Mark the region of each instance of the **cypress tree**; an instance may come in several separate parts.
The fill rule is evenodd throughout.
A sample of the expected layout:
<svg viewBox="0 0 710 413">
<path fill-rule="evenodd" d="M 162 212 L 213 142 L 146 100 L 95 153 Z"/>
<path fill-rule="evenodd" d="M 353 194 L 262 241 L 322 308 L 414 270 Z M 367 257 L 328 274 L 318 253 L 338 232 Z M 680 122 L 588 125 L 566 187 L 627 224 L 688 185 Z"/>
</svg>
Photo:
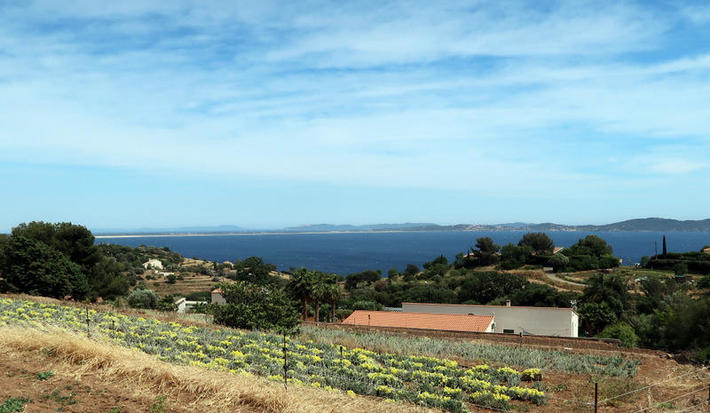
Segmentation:
<svg viewBox="0 0 710 413">
<path fill-rule="evenodd" d="M 667 252 L 667 248 L 666 237 L 664 234 L 663 238 L 663 242 L 662 249 L 663 256 L 666 256 Z"/>
</svg>

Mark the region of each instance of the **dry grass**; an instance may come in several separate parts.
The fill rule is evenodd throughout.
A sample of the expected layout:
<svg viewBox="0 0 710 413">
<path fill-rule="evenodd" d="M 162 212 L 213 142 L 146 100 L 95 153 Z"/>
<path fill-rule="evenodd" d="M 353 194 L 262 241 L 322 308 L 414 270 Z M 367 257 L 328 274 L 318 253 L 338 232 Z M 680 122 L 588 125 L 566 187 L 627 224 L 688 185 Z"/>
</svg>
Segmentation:
<svg viewBox="0 0 710 413">
<path fill-rule="evenodd" d="M 179 403 L 190 410 L 199 411 L 262 412 L 418 412 L 433 411 L 421 407 L 356 396 L 351 397 L 339 392 L 332 392 L 300 386 L 285 390 L 280 384 L 252 376 L 236 375 L 194 367 L 173 365 L 156 359 L 140 352 L 106 343 L 93 341 L 76 335 L 61 331 L 42 332 L 29 329 L 2 327 L 0 331 L 0 357 L 5 358 L 35 355 L 46 357 L 51 368 L 62 373 L 72 375 L 79 381 L 83 375 L 97 376 L 105 382 L 122 386 L 128 395 L 151 399 L 160 396 L 165 396 L 174 403 Z"/>
</svg>

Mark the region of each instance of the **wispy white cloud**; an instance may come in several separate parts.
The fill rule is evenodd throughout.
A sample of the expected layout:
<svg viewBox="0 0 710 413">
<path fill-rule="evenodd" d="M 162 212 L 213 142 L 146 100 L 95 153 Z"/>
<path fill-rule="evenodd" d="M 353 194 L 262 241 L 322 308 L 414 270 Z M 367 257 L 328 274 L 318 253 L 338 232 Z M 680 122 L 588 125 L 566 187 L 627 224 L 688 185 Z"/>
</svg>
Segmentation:
<svg viewBox="0 0 710 413">
<path fill-rule="evenodd" d="M 689 140 L 710 147 L 709 52 L 702 43 L 681 56 L 661 46 L 668 30 L 686 17 L 683 11 L 662 14 L 640 4 L 583 2 L 551 6 L 543 10 L 499 3 L 313 3 L 133 2 L 56 4 L 48 1 L 4 9 L 5 18 L 0 17 L 0 110 L 2 158 L 53 163 L 71 163 L 279 180 L 295 180 L 376 186 L 442 188 L 492 192 L 501 186 L 532 195 L 564 186 L 577 189 L 578 196 L 605 190 L 609 175 L 615 175 L 619 190 L 654 183 L 657 175 L 696 173 L 708 168 L 692 145 L 677 149 L 671 158 L 658 162 L 654 144 Z M 635 174 L 608 157 L 632 160 L 646 175 Z"/>
</svg>

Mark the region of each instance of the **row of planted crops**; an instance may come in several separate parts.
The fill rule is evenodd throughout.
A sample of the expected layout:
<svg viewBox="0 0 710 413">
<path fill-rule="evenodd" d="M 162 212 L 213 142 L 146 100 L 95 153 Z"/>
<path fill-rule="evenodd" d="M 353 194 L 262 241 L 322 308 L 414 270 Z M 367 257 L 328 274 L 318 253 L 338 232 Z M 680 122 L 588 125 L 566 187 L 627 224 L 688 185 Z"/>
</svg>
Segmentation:
<svg viewBox="0 0 710 413">
<path fill-rule="evenodd" d="M 165 361 L 226 371 L 236 374 L 252 374 L 295 385 L 318 387 L 331 391 L 343 391 L 349 394 L 369 395 L 409 402 L 456 412 L 467 411 L 469 404 L 506 410 L 514 403 L 546 404 L 546 394 L 537 389 L 541 371 L 537 369 L 519 371 L 506 366 L 494 368 L 488 365 L 463 366 L 453 360 L 433 357 L 376 353 L 365 349 L 349 348 L 333 344 L 293 340 L 279 335 L 224 329 L 210 329 L 115 313 L 13 299 L 0 298 L 0 325 L 21 325 L 40 329 L 52 326 L 79 332 L 90 333 L 95 338 L 101 338 L 154 355 Z"/>
</svg>

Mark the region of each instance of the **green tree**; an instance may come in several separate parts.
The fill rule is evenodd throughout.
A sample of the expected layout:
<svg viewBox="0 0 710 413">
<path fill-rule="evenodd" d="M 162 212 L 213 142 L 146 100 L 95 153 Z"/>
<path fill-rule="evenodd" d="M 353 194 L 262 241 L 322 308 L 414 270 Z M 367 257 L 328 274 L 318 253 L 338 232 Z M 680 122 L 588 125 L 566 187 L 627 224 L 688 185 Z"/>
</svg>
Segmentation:
<svg viewBox="0 0 710 413">
<path fill-rule="evenodd" d="M 491 254 L 497 252 L 501 247 L 495 243 L 492 238 L 488 237 L 481 237 L 476 240 L 475 248 L 482 253 Z"/>
<path fill-rule="evenodd" d="M 598 337 L 618 339 L 624 347 L 637 347 L 639 343 L 639 338 L 632 326 L 625 322 L 620 322 L 615 324 L 607 326 L 599 335 Z"/>
<path fill-rule="evenodd" d="M 502 298 L 525 287 L 528 282 L 523 278 L 513 274 L 493 272 L 476 272 L 470 273 L 461 279 L 457 289 L 458 302 L 472 302 L 480 304 L 487 304 L 499 298 Z M 437 290 L 445 290 L 442 288 L 437 288 Z"/>
<path fill-rule="evenodd" d="M 416 265 L 412 264 L 407 264 L 406 268 L 405 269 L 402 274 L 403 274 L 404 279 L 407 281 L 414 279 L 414 278 L 420 271 L 418 267 Z"/>
<path fill-rule="evenodd" d="M 565 250 L 566 255 L 588 255 L 598 257 L 607 256 L 613 253 L 612 247 L 603 239 L 595 235 L 589 235 L 584 238 L 578 240 L 578 242 Z"/>
<path fill-rule="evenodd" d="M 597 334 L 608 324 L 615 322 L 617 320 L 624 320 L 628 315 L 628 311 L 631 310 L 630 301 L 630 296 L 627 285 L 623 278 L 615 274 L 608 275 L 602 274 L 597 274 L 589 279 L 580 301 L 585 305 L 579 310 L 583 313 L 586 306 L 590 313 L 583 315 L 582 319 L 590 334 Z M 611 314 L 602 315 L 601 312 L 607 312 Z M 607 324 L 603 324 L 606 320 Z"/>
<path fill-rule="evenodd" d="M 9 238 L 10 237 L 6 234 L 0 234 L 0 254 L 2 254 L 2 251 Z"/>
<path fill-rule="evenodd" d="M 313 286 L 315 283 L 315 273 L 304 268 L 300 268 L 292 272 L 289 284 L 289 288 L 294 297 L 302 301 L 302 320 L 306 321 L 308 313 L 308 304 L 313 294 Z"/>
<path fill-rule="evenodd" d="M 568 257 L 561 253 L 557 253 L 552 256 L 548 262 L 549 265 L 552 266 L 553 270 L 557 272 L 564 270 L 568 266 L 570 261 Z"/>
<path fill-rule="evenodd" d="M 687 263 L 683 262 L 680 262 L 674 266 L 674 274 L 677 275 L 684 275 L 688 273 L 688 267 Z"/>
<path fill-rule="evenodd" d="M 365 285 L 370 285 L 375 282 L 381 280 L 381 273 L 379 270 L 375 271 L 371 270 L 367 270 L 359 273 L 349 274 L 346 278 L 345 284 L 345 288 L 350 291 L 358 287 L 361 283 Z"/>
<path fill-rule="evenodd" d="M 425 262 L 422 266 L 426 269 L 430 269 L 432 267 L 441 265 L 446 266 L 448 266 L 448 260 L 445 256 L 441 255 L 440 256 L 429 262 Z"/>
<path fill-rule="evenodd" d="M 91 291 L 91 298 L 103 297 L 105 299 L 112 299 L 127 294 L 131 283 L 129 278 L 126 274 L 122 272 L 122 266 L 112 258 L 104 258 L 93 266 L 88 277 Z"/>
<path fill-rule="evenodd" d="M 664 234 L 662 242 L 662 255 L 665 256 L 667 255 L 667 244 L 666 237 Z"/>
<path fill-rule="evenodd" d="M 618 318 L 616 314 L 609 306 L 606 302 L 596 303 L 592 302 L 588 302 L 581 305 L 578 312 L 582 321 L 582 325 L 587 334 L 591 335 L 595 335 L 602 331 L 606 326 L 617 322 Z"/>
<path fill-rule="evenodd" d="M 311 296 L 314 302 L 314 313 L 315 311 L 314 319 L 316 323 L 320 321 L 320 302 L 327 301 L 331 292 L 330 290 L 330 286 L 336 284 L 335 275 L 315 271 L 314 274 L 313 283 L 311 287 Z"/>
<path fill-rule="evenodd" d="M 637 311 L 648 314 L 652 313 L 663 306 L 666 299 L 679 290 L 679 286 L 673 279 L 663 275 L 651 274 L 640 279 L 640 288 L 643 294 L 636 297 L 636 307 Z"/>
<path fill-rule="evenodd" d="M 156 309 L 163 311 L 177 311 L 177 306 L 175 303 L 175 296 L 171 295 L 165 295 L 158 300 L 156 304 Z"/>
<path fill-rule="evenodd" d="M 60 298 L 71 296 L 76 299 L 82 299 L 89 293 L 89 286 L 86 276 L 81 272 L 81 268 L 69 260 L 68 257 L 43 243 L 26 237 L 12 235 L 6 243 L 0 261 L 0 273 L 2 273 L 9 291 Z"/>
<path fill-rule="evenodd" d="M 500 262 L 501 268 L 508 270 L 512 269 L 519 268 L 525 264 L 527 257 L 529 257 L 532 252 L 532 248 L 528 245 L 518 246 L 512 244 L 508 244 L 502 248 Z"/>
<path fill-rule="evenodd" d="M 520 288 L 514 289 L 508 296 L 514 306 L 532 306 L 561 307 L 565 308 L 571 306 L 571 301 L 579 299 L 578 294 L 567 292 L 560 292 L 554 288 L 546 284 L 527 283 Z"/>
<path fill-rule="evenodd" d="M 220 284 L 226 304 L 215 304 L 213 310 L 215 323 L 235 328 L 266 330 L 272 330 L 283 333 L 292 331 L 299 323 L 299 318 L 296 304 L 282 287 L 276 285 L 260 284 L 239 281 L 232 284 Z"/>
<path fill-rule="evenodd" d="M 548 255 L 553 253 L 554 247 L 554 243 L 551 238 L 544 233 L 526 233 L 519 242 L 517 246 L 527 246 L 531 248 L 533 253 L 537 255 Z"/>
<path fill-rule="evenodd" d="M 469 256 L 469 258 L 464 260 L 464 266 L 469 267 L 485 266 L 497 264 L 499 260 L 497 253 L 500 249 L 499 245 L 495 244 L 491 237 L 479 237 L 475 245 L 475 249 L 470 250 L 474 257 Z"/>
<path fill-rule="evenodd" d="M 42 242 L 47 245 L 66 255 L 71 261 L 81 266 L 83 272 L 88 274 L 93 266 L 101 260 L 102 256 L 98 248 L 94 243 L 95 240 L 93 235 L 86 227 L 66 222 L 56 223 L 50 223 L 33 221 L 27 224 L 23 223 L 12 229 L 12 236 L 22 236 Z"/>
<path fill-rule="evenodd" d="M 276 270 L 276 265 L 265 263 L 263 259 L 259 257 L 252 256 L 245 259 L 235 261 L 233 268 L 236 272 L 234 279 L 238 281 L 245 281 L 260 284 L 270 284 L 277 283 L 280 281 L 278 277 L 273 276 L 269 273 Z"/>
<path fill-rule="evenodd" d="M 72 262 L 80 266 L 82 272 L 87 278 L 91 291 L 88 296 L 91 300 L 101 296 L 108 299 L 127 293 L 130 282 L 121 265 L 117 265 L 107 260 L 98 246 L 94 244 L 95 239 L 92 233 L 85 227 L 67 222 L 55 223 L 33 221 L 29 223 L 22 223 L 12 229 L 12 236 L 28 238 L 42 243 L 66 256 Z"/>
<path fill-rule="evenodd" d="M 338 283 L 334 283 L 327 286 L 327 290 L 323 299 L 329 303 L 330 303 L 331 307 L 330 322 L 334 322 L 336 315 L 336 306 L 338 302 L 342 296 L 342 291 L 340 286 Z"/>
</svg>

